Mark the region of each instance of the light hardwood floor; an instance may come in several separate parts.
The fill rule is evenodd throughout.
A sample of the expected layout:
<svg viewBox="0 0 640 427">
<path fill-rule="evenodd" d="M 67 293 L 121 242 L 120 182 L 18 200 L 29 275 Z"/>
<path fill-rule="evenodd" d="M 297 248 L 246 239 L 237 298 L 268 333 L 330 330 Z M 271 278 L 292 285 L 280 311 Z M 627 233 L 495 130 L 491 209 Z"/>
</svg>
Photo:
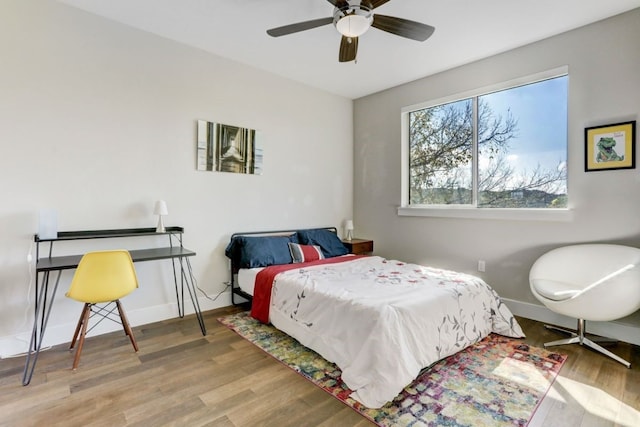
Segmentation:
<svg viewBox="0 0 640 427">
<path fill-rule="evenodd" d="M 208 334 L 203 337 L 194 318 L 174 319 L 133 328 L 140 348 L 136 355 L 124 333 L 118 332 L 87 339 L 78 370 L 71 371 L 73 355 L 63 344 L 41 353 L 31 384 L 25 387 L 21 385 L 24 357 L 0 360 L 0 426 L 83 426 L 88 425 L 121 426 L 152 426 L 165 425 L 188 426 L 368 426 L 372 423 L 270 357 L 215 320 L 239 309 L 229 307 L 204 313 Z M 640 426 L 640 348 L 626 344 L 618 344 L 610 349 L 633 363 L 631 370 L 586 348 L 575 345 L 557 348 L 569 357 L 550 393 L 538 410 L 530 426 Z M 541 323 L 519 318 L 530 344 L 538 346 L 557 338 L 557 334 L 546 330 Z"/>
</svg>

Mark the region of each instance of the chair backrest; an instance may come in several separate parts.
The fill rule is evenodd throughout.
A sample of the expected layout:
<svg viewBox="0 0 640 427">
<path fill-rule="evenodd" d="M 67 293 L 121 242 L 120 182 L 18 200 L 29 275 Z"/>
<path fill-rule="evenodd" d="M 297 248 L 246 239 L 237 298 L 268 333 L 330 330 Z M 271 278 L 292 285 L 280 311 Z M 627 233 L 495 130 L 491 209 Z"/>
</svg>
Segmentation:
<svg viewBox="0 0 640 427">
<path fill-rule="evenodd" d="M 534 296 L 550 309 L 559 313 L 586 320 L 609 321 L 626 316 L 640 309 L 640 249 L 628 246 L 608 244 L 582 244 L 557 248 L 543 255 L 535 262 L 530 271 L 530 285 Z M 566 298 L 552 299 L 546 293 L 549 288 L 554 288 L 562 293 L 567 293 Z"/>
<path fill-rule="evenodd" d="M 127 250 L 110 250 L 108 251 L 99 251 L 86 253 L 82 258 L 77 268 L 66 296 L 75 300 L 88 303 L 102 303 L 117 300 L 127 295 L 139 286 L 137 277 L 130 254 Z"/>
<path fill-rule="evenodd" d="M 535 262 L 530 271 L 530 277 L 553 280 L 572 284 L 575 289 L 582 290 L 600 281 L 604 278 L 616 273 L 620 273 L 630 265 L 635 266 L 640 266 L 640 249 L 628 246 L 609 244 L 580 244 L 561 247 L 552 250 L 543 255 Z"/>
</svg>

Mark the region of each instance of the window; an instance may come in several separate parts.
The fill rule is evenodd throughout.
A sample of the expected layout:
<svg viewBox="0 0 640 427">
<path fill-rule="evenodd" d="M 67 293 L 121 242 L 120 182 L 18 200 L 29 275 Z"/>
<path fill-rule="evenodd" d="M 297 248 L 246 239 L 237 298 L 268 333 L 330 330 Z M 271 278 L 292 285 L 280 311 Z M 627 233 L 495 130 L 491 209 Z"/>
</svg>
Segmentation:
<svg viewBox="0 0 640 427">
<path fill-rule="evenodd" d="M 567 95 L 568 77 L 565 70 L 560 76 L 555 69 L 554 75 L 504 85 L 453 100 L 404 109 L 404 132 L 407 142 L 406 155 L 408 159 L 408 182 L 404 186 L 403 206 L 415 207 L 518 208 L 550 209 L 567 208 Z"/>
</svg>

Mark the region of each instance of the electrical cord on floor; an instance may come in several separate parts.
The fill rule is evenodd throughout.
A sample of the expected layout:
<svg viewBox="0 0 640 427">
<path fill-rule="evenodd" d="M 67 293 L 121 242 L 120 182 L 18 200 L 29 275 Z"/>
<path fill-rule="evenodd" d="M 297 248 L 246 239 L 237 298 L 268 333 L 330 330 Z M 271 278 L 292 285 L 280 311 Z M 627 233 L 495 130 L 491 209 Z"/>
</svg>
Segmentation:
<svg viewBox="0 0 640 427">
<path fill-rule="evenodd" d="M 200 288 L 195 278 L 193 280 L 196 287 L 206 298 L 212 301 L 216 301 L 231 285 L 231 282 L 224 282 L 222 283 L 226 286 L 214 297 L 210 297 L 204 290 Z"/>
<path fill-rule="evenodd" d="M 23 323 L 18 328 L 19 330 L 27 326 L 29 322 L 29 313 L 31 309 L 31 295 L 33 286 L 34 270 L 32 263 L 34 262 L 32 253 L 33 247 L 33 241 L 32 241 L 29 248 L 26 260 L 27 260 L 28 277 L 29 277 L 27 289 L 26 303 L 23 318 Z M 5 356 L 0 355 L 0 359 L 7 359 L 26 356 L 29 351 L 29 347 L 26 352 Z M 15 336 L 16 340 L 24 343 L 30 347 L 31 343 L 28 339 L 23 339 L 18 335 Z M 40 351 L 45 351 L 51 349 L 51 345 L 40 349 Z"/>
</svg>

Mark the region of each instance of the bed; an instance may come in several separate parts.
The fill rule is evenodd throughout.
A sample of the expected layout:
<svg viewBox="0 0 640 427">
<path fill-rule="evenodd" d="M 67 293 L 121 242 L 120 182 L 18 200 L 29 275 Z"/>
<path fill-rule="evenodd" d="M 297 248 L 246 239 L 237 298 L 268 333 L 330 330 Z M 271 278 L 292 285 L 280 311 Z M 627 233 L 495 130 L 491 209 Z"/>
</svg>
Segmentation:
<svg viewBox="0 0 640 427">
<path fill-rule="evenodd" d="M 336 228 L 326 228 L 257 233 L 235 233 L 225 251 L 231 261 L 232 300 L 235 305 L 237 297 L 250 301 L 253 316 L 276 327 L 337 365 L 342 370 L 342 379 L 353 392 L 350 396 L 370 408 L 378 408 L 391 400 L 425 368 L 479 341 L 491 333 L 523 338 L 523 333 L 515 318 L 493 289 L 479 278 L 471 275 L 371 256 L 349 255 L 336 234 Z"/>
</svg>

